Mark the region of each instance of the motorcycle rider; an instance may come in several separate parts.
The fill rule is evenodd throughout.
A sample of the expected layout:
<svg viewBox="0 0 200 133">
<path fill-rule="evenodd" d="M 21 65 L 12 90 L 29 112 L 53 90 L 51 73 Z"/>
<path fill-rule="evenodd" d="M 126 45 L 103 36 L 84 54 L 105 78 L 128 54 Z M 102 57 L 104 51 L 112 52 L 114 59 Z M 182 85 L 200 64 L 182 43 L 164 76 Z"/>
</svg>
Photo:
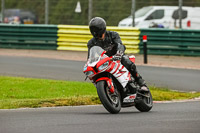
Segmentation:
<svg viewBox="0 0 200 133">
<path fill-rule="evenodd" d="M 107 31 L 106 28 L 106 23 L 104 19 L 100 17 L 96 17 L 92 19 L 91 20 L 89 23 L 89 27 L 90 31 L 93 36 L 93 38 L 89 40 L 87 45 L 88 49 L 88 58 L 89 56 L 89 52 L 91 47 L 95 46 L 99 46 L 105 50 L 106 51 L 107 51 L 106 53 L 109 57 L 114 55 L 121 56 L 121 62 L 129 71 L 141 88 L 142 91 L 148 91 L 145 81 L 138 72 L 136 68 L 136 65 L 130 60 L 128 55 L 124 54 L 126 48 L 122 43 L 122 42 L 118 33 L 113 31 Z"/>
</svg>

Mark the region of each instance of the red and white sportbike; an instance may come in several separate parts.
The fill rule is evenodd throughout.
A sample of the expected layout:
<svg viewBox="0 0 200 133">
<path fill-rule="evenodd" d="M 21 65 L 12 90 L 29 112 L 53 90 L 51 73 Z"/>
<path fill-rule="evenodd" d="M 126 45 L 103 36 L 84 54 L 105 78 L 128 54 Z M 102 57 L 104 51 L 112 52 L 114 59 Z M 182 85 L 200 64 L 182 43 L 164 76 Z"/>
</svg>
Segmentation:
<svg viewBox="0 0 200 133">
<path fill-rule="evenodd" d="M 109 57 L 105 54 L 106 52 L 101 47 L 97 46 L 93 46 L 90 50 L 89 54 L 90 53 L 87 64 L 84 67 L 84 72 L 87 77 L 93 82 L 97 89 L 97 92 L 101 102 L 108 112 L 115 114 L 115 113 L 119 113 L 121 109 L 121 107 L 126 107 L 135 106 L 138 110 L 142 112 L 146 112 L 150 111 L 153 105 L 153 103 L 152 96 L 150 91 L 146 92 L 144 92 L 140 91 L 139 85 L 136 83 L 130 73 L 121 63 L 119 56 L 115 56 Z M 131 61 L 135 62 L 135 56 L 131 56 L 129 57 Z"/>
</svg>

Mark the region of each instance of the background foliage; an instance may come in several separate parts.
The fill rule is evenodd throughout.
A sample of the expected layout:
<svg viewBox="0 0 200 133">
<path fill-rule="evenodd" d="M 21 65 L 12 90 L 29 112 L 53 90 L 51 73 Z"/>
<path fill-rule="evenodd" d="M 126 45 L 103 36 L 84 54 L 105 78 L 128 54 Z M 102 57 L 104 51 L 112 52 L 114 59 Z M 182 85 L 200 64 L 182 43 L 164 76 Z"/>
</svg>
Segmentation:
<svg viewBox="0 0 200 133">
<path fill-rule="evenodd" d="M 61 24 L 82 25 L 87 25 L 88 23 L 88 1 L 90 0 L 49 0 L 49 24 Z M 125 18 L 131 14 L 131 6 L 132 0 L 93 0 L 93 17 L 98 16 L 102 17 L 107 21 L 107 25 L 109 25 L 116 26 L 119 22 L 121 19 Z M 39 23 L 44 24 L 45 0 L 5 0 L 5 8 L 7 9 L 14 8 L 27 9 L 32 11 L 38 16 L 39 22 Z M 145 6 L 155 5 L 172 6 L 177 6 L 178 8 L 178 0 L 136 0 L 136 9 L 138 9 Z M 183 0 L 183 6 L 190 6 L 194 7 L 196 6 L 200 6 L 200 0 Z M 75 13 L 75 9 L 78 1 L 80 1 L 81 7 L 81 13 Z"/>
</svg>

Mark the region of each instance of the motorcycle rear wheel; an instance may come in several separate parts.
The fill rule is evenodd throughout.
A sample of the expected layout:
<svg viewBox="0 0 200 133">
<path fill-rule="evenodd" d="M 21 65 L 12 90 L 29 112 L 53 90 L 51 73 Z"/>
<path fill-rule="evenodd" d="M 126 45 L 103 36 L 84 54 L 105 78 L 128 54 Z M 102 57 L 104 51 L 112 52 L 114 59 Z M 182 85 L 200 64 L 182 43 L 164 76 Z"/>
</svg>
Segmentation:
<svg viewBox="0 0 200 133">
<path fill-rule="evenodd" d="M 107 111 L 113 114 L 116 114 L 120 112 L 121 108 L 121 99 L 120 94 L 116 88 L 115 87 L 115 91 L 114 94 L 110 92 L 107 84 L 106 81 L 99 81 L 98 83 L 97 81 L 96 89 L 97 87 L 97 92 L 101 102 Z"/>
<path fill-rule="evenodd" d="M 152 96 L 150 91 L 149 90 L 148 94 L 142 94 L 144 95 L 137 94 L 140 95 L 140 99 L 136 104 L 135 106 L 139 111 L 143 112 L 147 112 L 151 110 L 153 106 L 153 101 Z"/>
</svg>

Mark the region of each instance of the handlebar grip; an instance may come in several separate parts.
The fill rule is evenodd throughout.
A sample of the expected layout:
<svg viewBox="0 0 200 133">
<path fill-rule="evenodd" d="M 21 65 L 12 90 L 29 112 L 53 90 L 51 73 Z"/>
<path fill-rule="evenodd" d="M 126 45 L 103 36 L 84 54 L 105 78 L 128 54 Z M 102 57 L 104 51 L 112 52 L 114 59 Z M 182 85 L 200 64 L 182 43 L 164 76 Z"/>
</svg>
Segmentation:
<svg viewBox="0 0 200 133">
<path fill-rule="evenodd" d="M 113 58 L 112 58 L 114 61 L 121 60 L 122 57 L 120 56 L 113 56 Z"/>
</svg>

